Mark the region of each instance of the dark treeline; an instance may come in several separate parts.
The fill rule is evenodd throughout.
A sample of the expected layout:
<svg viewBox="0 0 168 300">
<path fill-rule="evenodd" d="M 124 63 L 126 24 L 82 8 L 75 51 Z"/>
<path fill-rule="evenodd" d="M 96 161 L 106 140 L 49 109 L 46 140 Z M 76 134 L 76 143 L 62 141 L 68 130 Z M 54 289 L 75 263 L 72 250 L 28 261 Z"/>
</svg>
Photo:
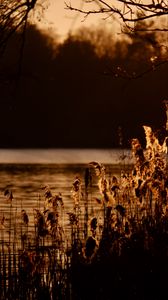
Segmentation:
<svg viewBox="0 0 168 300">
<path fill-rule="evenodd" d="M 165 63 L 156 68 L 155 65 L 165 59 L 164 47 L 160 43 L 156 34 L 143 31 L 135 34 L 124 34 L 124 38 L 116 41 L 113 35 L 101 29 L 94 30 L 82 29 L 73 35 L 69 35 L 62 43 L 56 37 L 52 38 L 45 33 L 40 32 L 36 27 L 31 25 L 27 28 L 26 35 L 15 34 L 9 42 L 0 62 L 1 109 L 0 128 L 0 147 L 102 147 L 119 147 L 119 128 L 121 128 L 123 137 L 122 144 L 128 148 L 131 138 L 136 137 L 143 139 L 143 132 L 142 125 L 146 124 L 153 127 L 153 129 L 162 128 L 165 123 L 165 115 L 163 101 L 167 96 L 167 73 L 168 67 Z M 148 69 L 152 70 L 143 75 Z"/>
</svg>

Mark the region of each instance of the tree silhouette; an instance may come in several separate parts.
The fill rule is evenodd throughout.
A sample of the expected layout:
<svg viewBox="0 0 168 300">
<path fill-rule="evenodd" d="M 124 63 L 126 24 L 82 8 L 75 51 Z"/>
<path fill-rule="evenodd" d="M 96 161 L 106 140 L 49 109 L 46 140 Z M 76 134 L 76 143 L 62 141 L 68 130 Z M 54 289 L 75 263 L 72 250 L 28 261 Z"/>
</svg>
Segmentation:
<svg viewBox="0 0 168 300">
<path fill-rule="evenodd" d="M 19 51 L 19 45 L 22 34 L 17 32 L 11 37 L 3 57 L 0 67 L 0 72 L 5 78 L 1 84 L 1 91 L 0 146 L 5 147 L 96 147 L 118 147 L 118 129 L 120 125 L 123 129 L 123 146 L 129 146 L 129 140 L 133 137 L 143 137 L 142 125 L 147 124 L 157 129 L 165 124 L 162 102 L 167 94 L 167 65 L 162 65 L 157 72 L 148 73 L 144 76 L 140 77 L 133 81 L 128 77 L 118 76 L 118 66 L 122 66 L 131 73 L 136 68 L 136 72 L 141 72 L 146 68 L 147 60 L 149 68 L 152 64 L 150 57 L 155 55 L 154 49 L 145 37 L 145 31 L 142 36 L 132 35 L 129 39 L 116 41 L 108 36 L 103 37 L 103 29 L 100 33 L 93 29 L 81 30 L 74 35 L 70 35 L 62 42 L 57 41 L 53 45 L 53 39 L 41 32 L 33 25 L 27 26 L 22 64 L 22 71 L 17 85 L 16 80 Z M 146 35 L 148 39 L 157 40 L 157 36 L 152 33 Z M 158 53 L 162 48 L 157 48 Z"/>
<path fill-rule="evenodd" d="M 20 30 L 25 27 L 29 16 L 31 11 L 34 9 L 37 2 L 37 0 L 19 0 L 21 1 L 13 0 L 4 0 L 0 2 L 0 49 L 4 48 L 7 42 L 12 35 L 18 30 Z"/>
</svg>

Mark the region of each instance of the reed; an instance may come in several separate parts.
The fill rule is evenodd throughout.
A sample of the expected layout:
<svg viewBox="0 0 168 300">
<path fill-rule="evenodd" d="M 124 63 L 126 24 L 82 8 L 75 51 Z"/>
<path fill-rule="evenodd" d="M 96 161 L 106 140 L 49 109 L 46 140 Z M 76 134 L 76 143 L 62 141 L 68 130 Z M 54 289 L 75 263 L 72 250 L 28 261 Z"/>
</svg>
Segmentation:
<svg viewBox="0 0 168 300">
<path fill-rule="evenodd" d="M 28 215 L 21 201 L 19 209 L 18 202 L 13 202 L 14 196 L 10 189 L 5 190 L 4 196 L 7 200 L 5 210 L 1 216 L 0 233 L 0 299 L 4 300 L 13 299 L 39 300 L 44 299 L 52 300 L 105 299 L 128 297 L 132 299 L 161 299 L 166 289 L 166 278 L 168 274 L 168 207 L 167 196 L 168 188 L 167 165 L 167 136 L 161 145 L 150 127 L 143 126 L 146 138 L 146 149 L 142 148 L 138 139 L 133 139 L 131 144 L 134 163 L 131 170 L 127 169 L 125 165 L 119 177 L 109 174 L 105 166 L 98 162 L 91 162 L 86 166 L 84 178 L 76 177 L 73 182 L 70 196 L 73 201 L 72 211 L 65 211 L 63 199 L 61 194 L 54 195 L 49 186 L 45 185 L 41 187 L 40 195 L 37 200 L 37 208 L 32 209 L 32 214 Z M 69 221 L 68 231 L 65 227 L 67 217 Z"/>
</svg>

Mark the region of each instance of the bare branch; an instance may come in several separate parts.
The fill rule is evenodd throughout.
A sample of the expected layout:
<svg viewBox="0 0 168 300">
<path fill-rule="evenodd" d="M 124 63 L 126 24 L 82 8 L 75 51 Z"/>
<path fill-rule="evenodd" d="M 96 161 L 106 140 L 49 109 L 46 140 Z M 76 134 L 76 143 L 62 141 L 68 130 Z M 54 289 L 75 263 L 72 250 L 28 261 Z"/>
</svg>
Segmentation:
<svg viewBox="0 0 168 300">
<path fill-rule="evenodd" d="M 168 15 L 168 3 L 167 1 L 159 0 L 152 0 L 150 1 L 144 0 L 138 1 L 140 0 L 118 0 L 110 1 L 114 4 L 109 4 L 109 0 L 91 0 L 93 1 L 82 0 L 85 6 L 90 7 L 89 9 L 82 8 L 82 9 L 76 6 L 77 5 L 74 6 L 70 3 L 65 3 L 67 9 L 74 11 L 80 12 L 80 13 L 85 15 L 86 16 L 93 14 L 110 14 L 115 15 L 122 19 L 123 23 L 132 23 L 145 20 L 151 19 L 162 16 Z M 163 30 L 168 32 L 168 29 Z"/>
<path fill-rule="evenodd" d="M 15 32 L 23 26 L 27 20 L 30 12 L 31 11 L 33 10 L 37 2 L 37 0 L 19 0 L 21 1 L 13 0 L 0 0 L 0 49 L 2 50 L 5 46 L 8 40 L 11 36 Z"/>
</svg>

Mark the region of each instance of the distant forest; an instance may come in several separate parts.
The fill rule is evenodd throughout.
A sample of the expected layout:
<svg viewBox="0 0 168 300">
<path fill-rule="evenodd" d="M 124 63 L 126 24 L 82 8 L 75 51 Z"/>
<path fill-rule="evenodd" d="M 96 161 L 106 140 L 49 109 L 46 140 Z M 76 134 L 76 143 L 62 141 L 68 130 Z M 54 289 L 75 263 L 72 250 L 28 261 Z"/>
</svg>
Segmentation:
<svg viewBox="0 0 168 300">
<path fill-rule="evenodd" d="M 126 32 L 116 40 L 113 33 L 101 28 L 94 29 L 82 28 L 73 34 L 69 34 L 63 42 L 56 37 L 40 31 L 33 25 L 28 25 L 25 36 L 18 32 L 12 36 L 0 58 L 0 88 L 1 92 L 0 141 L 0 148 L 26 148 L 42 147 L 87 148 L 98 148 L 129 147 L 131 138 L 137 137 L 144 143 L 142 125 L 149 125 L 158 133 L 160 140 L 164 136 L 166 117 L 163 102 L 167 98 L 168 82 L 167 76 L 168 66 L 165 56 L 168 46 L 161 33 L 151 32 L 146 31 L 147 23 L 142 23 L 139 30 L 134 33 Z"/>
</svg>

